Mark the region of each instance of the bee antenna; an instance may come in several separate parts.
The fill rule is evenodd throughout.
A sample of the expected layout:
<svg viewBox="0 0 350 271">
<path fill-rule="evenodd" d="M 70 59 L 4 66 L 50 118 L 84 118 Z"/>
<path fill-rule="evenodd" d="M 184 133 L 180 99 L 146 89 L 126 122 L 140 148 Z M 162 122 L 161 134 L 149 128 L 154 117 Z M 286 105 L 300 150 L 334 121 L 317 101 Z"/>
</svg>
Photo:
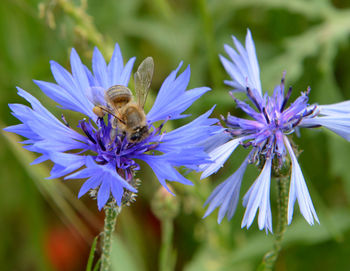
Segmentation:
<svg viewBox="0 0 350 271">
<path fill-rule="evenodd" d="M 99 106 L 99 108 L 113 116 L 119 121 L 125 125 L 127 124 L 123 121 L 123 120 L 116 116 L 113 112 L 108 109 L 104 107 Z"/>
</svg>

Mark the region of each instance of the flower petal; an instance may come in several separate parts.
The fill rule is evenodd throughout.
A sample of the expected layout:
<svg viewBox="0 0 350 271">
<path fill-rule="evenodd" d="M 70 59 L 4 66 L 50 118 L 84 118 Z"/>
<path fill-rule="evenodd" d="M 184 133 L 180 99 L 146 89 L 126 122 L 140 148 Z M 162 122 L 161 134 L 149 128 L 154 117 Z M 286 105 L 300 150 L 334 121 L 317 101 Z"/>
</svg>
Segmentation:
<svg viewBox="0 0 350 271">
<path fill-rule="evenodd" d="M 239 198 L 239 195 L 241 184 L 246 167 L 248 163 L 248 159 L 246 159 L 241 165 L 238 170 L 222 183 L 216 187 L 207 200 L 204 205 L 210 204 L 203 218 L 207 217 L 213 210 L 221 205 L 218 216 L 219 225 L 226 214 L 229 221 L 233 216 L 235 212 Z"/>
<path fill-rule="evenodd" d="M 213 118 L 209 118 L 209 117 L 213 111 L 214 107 L 213 108 L 189 123 L 169 132 L 162 136 L 162 144 L 156 149 L 160 151 L 165 152 L 178 149 L 180 145 L 187 146 L 195 145 L 197 146 L 200 141 L 214 134 L 216 134 L 223 130 L 220 126 L 212 125 L 218 122 L 218 120 Z"/>
<path fill-rule="evenodd" d="M 98 209 L 100 210 L 104 207 L 108 200 L 110 196 L 111 191 L 110 182 L 111 181 L 104 179 L 106 180 L 102 181 L 101 185 L 98 191 L 97 197 Z M 103 176 L 99 177 L 102 179 Z M 107 174 L 102 174 L 105 175 Z"/>
<path fill-rule="evenodd" d="M 83 113 L 88 116 L 92 116 L 92 105 L 87 99 L 84 94 L 79 88 L 79 86 L 71 74 L 65 69 L 60 65 L 54 61 L 51 61 L 51 70 L 58 85 L 51 83 L 35 80 L 34 81 L 41 89 L 42 91 L 52 99 L 64 107 L 64 108 Z"/>
<path fill-rule="evenodd" d="M 92 176 L 87 180 L 85 181 L 80 190 L 78 196 L 78 198 L 82 197 L 85 193 L 86 194 L 89 190 L 97 188 L 101 183 L 102 181 L 102 179 L 98 177 L 100 176 Z"/>
<path fill-rule="evenodd" d="M 290 186 L 289 194 L 288 211 L 288 224 L 292 223 L 293 212 L 295 200 L 297 199 L 299 205 L 300 211 L 306 220 L 310 225 L 314 225 L 314 218 L 319 224 L 319 221 L 306 185 L 304 178 L 297 160 L 292 148 L 287 137 L 284 135 L 284 141 L 292 161 L 292 172 Z"/>
<path fill-rule="evenodd" d="M 123 70 L 123 60 L 120 48 L 117 42 L 116 44 L 113 53 L 112 57 L 108 65 L 108 74 L 109 80 L 108 85 L 111 86 L 120 84 L 122 83 L 118 82 L 118 78 L 120 78 Z"/>
<path fill-rule="evenodd" d="M 243 199 L 243 205 L 246 209 L 242 222 L 241 227 L 245 227 L 249 228 L 251 225 L 259 207 L 259 214 L 258 221 L 259 229 L 261 230 L 265 228 L 267 234 L 269 230 L 272 234 L 272 220 L 270 202 L 270 189 L 271 171 L 271 167 L 272 159 L 267 159 L 263 168 L 259 176 L 253 184 L 245 195 Z"/>
<path fill-rule="evenodd" d="M 99 85 L 105 89 L 108 89 L 109 85 L 107 69 L 107 66 L 105 61 L 100 51 L 99 51 L 96 46 L 94 49 L 92 61 L 92 68 L 94 76 L 96 79 Z"/>
<path fill-rule="evenodd" d="M 311 128 L 319 126 L 323 126 L 327 128 L 342 137 L 348 141 L 350 141 L 350 116 L 348 113 L 347 115 L 343 114 L 335 114 L 337 115 L 333 115 L 321 117 L 307 118 L 303 119 L 299 125 L 299 127 L 302 127 Z"/>
<path fill-rule="evenodd" d="M 331 115 L 346 114 L 350 114 L 350 101 L 348 100 L 346 101 L 345 101 L 338 103 L 326 105 L 319 105 L 316 107 L 320 110 L 320 114 L 325 115 Z"/>
<path fill-rule="evenodd" d="M 100 165 L 95 162 L 91 156 L 86 156 L 86 167 L 72 174 L 65 177 L 65 179 L 77 179 L 88 178 L 89 181 L 93 176 L 93 182 L 92 180 L 87 184 L 82 186 L 81 196 L 87 192 L 89 187 L 95 188 L 100 184 L 101 184 L 97 195 L 98 207 L 100 211 L 107 201 L 110 196 L 111 192 L 117 203 L 120 207 L 122 197 L 124 193 L 124 189 L 127 189 L 133 193 L 137 193 L 137 190 L 132 186 L 117 173 L 115 169 L 117 165 L 112 161 L 105 165 Z M 95 187 L 91 186 L 96 185 Z"/>
<path fill-rule="evenodd" d="M 45 108 L 41 104 L 37 99 L 22 89 L 18 88 L 18 94 L 30 102 L 32 109 L 27 106 L 19 104 L 10 104 L 9 106 L 13 112 L 14 116 L 24 123 L 20 126 L 13 126 L 4 129 L 7 131 L 19 132 L 24 136 L 28 136 L 29 141 L 25 142 L 30 145 L 26 147 L 32 151 L 33 151 L 45 154 L 50 151 L 64 151 L 76 149 L 79 149 L 86 146 L 86 138 L 63 124 L 63 123 L 59 121 Z M 53 134 L 52 131 L 56 131 Z"/>
<path fill-rule="evenodd" d="M 188 66 L 185 71 L 176 78 L 176 75 L 182 64 L 181 62 L 177 69 L 170 74 L 165 80 L 162 85 L 159 91 L 155 101 L 151 109 L 147 115 L 147 120 L 152 123 L 159 120 L 164 120 L 168 118 L 175 119 L 184 117 L 184 115 L 181 115 L 192 103 L 200 97 L 206 92 L 210 90 L 210 88 L 204 87 L 200 88 L 196 88 L 191 90 L 186 91 L 189 82 L 190 76 L 190 67 Z"/>
<path fill-rule="evenodd" d="M 225 81 L 225 83 L 235 88 L 239 91 L 245 91 L 248 86 L 251 90 L 255 90 L 260 97 L 262 97 L 262 92 L 260 78 L 260 72 L 257 58 L 255 50 L 255 46 L 249 28 L 246 36 L 245 48 L 233 35 L 233 40 L 236 47 L 238 54 L 234 49 L 227 45 L 224 46 L 226 52 L 230 57 L 232 62 L 221 56 L 220 55 L 220 59 L 225 69 L 230 76 L 233 81 Z"/>
<path fill-rule="evenodd" d="M 146 162 L 152 169 L 160 182 L 171 194 L 173 194 L 167 186 L 165 182 L 165 180 L 178 182 L 184 184 L 189 185 L 193 185 L 193 183 L 189 180 L 182 176 L 178 171 L 174 169 L 170 163 L 164 158 L 167 156 L 163 155 L 157 156 L 143 154 L 145 155 L 141 155 L 137 158 L 142 160 Z"/>
<path fill-rule="evenodd" d="M 238 138 L 231 140 L 224 144 L 218 147 L 209 153 L 210 157 L 213 162 L 213 163 L 200 166 L 203 171 L 204 169 L 204 171 L 201 176 L 201 179 L 205 178 L 212 174 L 217 172 L 223 165 L 232 153 L 240 143 L 242 139 L 243 138 Z"/>
</svg>

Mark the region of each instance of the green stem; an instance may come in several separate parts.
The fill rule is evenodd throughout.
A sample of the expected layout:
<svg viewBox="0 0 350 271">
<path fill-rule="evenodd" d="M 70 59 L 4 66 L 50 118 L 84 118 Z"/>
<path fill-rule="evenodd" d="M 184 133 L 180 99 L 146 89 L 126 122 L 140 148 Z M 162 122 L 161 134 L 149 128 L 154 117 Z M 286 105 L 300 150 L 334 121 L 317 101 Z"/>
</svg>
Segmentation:
<svg viewBox="0 0 350 271">
<path fill-rule="evenodd" d="M 103 243 L 101 261 L 101 266 L 100 271 L 109 271 L 110 269 L 110 258 L 112 242 L 112 235 L 114 231 L 117 217 L 121 210 L 121 207 L 118 206 L 113 202 L 107 204 L 104 208 L 105 214 L 104 226 L 103 237 Z"/>
<path fill-rule="evenodd" d="M 170 271 L 174 269 L 174 264 L 173 260 L 172 247 L 173 225 L 173 219 L 171 218 L 165 218 L 161 220 L 162 234 L 162 241 L 160 250 L 159 265 L 159 270 L 162 271 Z"/>
<path fill-rule="evenodd" d="M 288 190 L 289 176 L 285 177 L 276 178 L 277 184 L 277 228 L 275 234 L 275 240 L 274 244 L 273 249 L 267 252 L 264 256 L 261 264 L 258 269 L 260 271 L 265 271 L 272 270 L 275 264 L 279 254 L 282 248 L 282 242 L 286 228 L 287 224 L 288 200 Z"/>
<path fill-rule="evenodd" d="M 63 11 L 74 19 L 77 25 L 75 30 L 85 39 L 98 47 L 107 58 L 110 58 L 114 47 L 109 45 L 104 39 L 101 33 L 97 29 L 93 22 L 93 19 L 86 12 L 86 1 L 82 1 L 82 6 L 75 6 L 72 1 L 66 0 L 57 0 L 57 4 L 63 9 Z"/>
</svg>

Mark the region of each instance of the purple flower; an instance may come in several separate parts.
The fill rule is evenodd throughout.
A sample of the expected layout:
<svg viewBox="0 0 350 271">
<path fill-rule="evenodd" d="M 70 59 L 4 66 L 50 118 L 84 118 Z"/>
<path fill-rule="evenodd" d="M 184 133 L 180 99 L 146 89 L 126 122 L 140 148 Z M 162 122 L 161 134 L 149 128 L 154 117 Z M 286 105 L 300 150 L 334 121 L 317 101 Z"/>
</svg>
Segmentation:
<svg viewBox="0 0 350 271">
<path fill-rule="evenodd" d="M 208 154 L 196 144 L 200 140 L 205 139 L 222 129 L 213 125 L 218 120 L 209 118 L 212 109 L 191 122 L 179 128 L 169 132 L 165 132 L 163 126 L 165 122 L 171 119 L 183 118 L 188 115 L 181 115 L 195 101 L 210 89 L 206 87 L 197 88 L 186 91 L 190 78 L 190 67 L 186 68 L 180 76 L 176 76 L 182 64 L 166 78 L 161 87 L 153 106 L 146 116 L 149 133 L 142 141 L 131 142 L 122 130 L 114 127 L 111 122 L 115 117 L 108 113 L 104 119 L 96 116 L 93 112 L 94 105 L 92 101 L 92 96 L 103 105 L 105 90 L 115 85 L 127 86 L 135 59 L 131 58 L 124 67 L 121 52 L 117 44 L 111 60 L 108 65 L 97 48 L 93 51 L 92 72 L 82 63 L 76 51 L 72 48 L 71 57 L 71 73 L 55 62 L 51 61 L 51 70 L 57 83 L 34 81 L 44 93 L 59 104 L 61 108 L 80 112 L 88 118 L 80 120 L 77 129 L 73 129 L 62 116 L 62 122 L 53 115 L 35 98 L 27 92 L 19 88 L 17 93 L 30 103 L 31 107 L 20 104 L 9 104 L 13 114 L 22 123 L 4 129 L 28 138 L 23 142 L 26 149 L 42 155 L 32 163 L 39 163 L 50 159 L 54 164 L 50 177 L 55 178 L 65 176 L 65 179 L 87 179 L 82 186 L 79 194 L 79 198 L 91 189 L 97 189 L 97 203 L 100 210 L 106 203 L 111 196 L 120 206 L 125 192 L 137 193 L 134 183 L 134 174 L 141 169 L 137 161 L 143 160 L 151 167 L 161 184 L 170 191 L 167 187 L 166 181 L 175 181 L 192 186 L 191 181 L 182 176 L 174 167 L 184 166 L 194 169 L 199 169 L 197 165 L 208 162 Z"/>
<path fill-rule="evenodd" d="M 253 40 L 250 31 L 248 30 L 244 47 L 234 36 L 233 39 L 236 50 L 225 44 L 225 49 L 230 59 L 220 56 L 221 62 L 232 80 L 224 82 L 235 90 L 229 92 L 239 108 L 250 116 L 250 120 L 228 115 L 224 120 L 227 127 L 219 141 L 219 134 L 205 141 L 204 145 L 214 162 L 200 167 L 204 170 L 202 178 L 206 177 L 218 171 L 237 147 L 242 144 L 245 148 L 251 148 L 250 153 L 237 171 L 214 190 L 206 202 L 209 206 L 205 215 L 209 215 L 214 209 L 220 206 L 218 220 L 219 224 L 226 214 L 229 220 L 233 217 L 237 204 L 242 180 L 247 164 L 261 164 L 262 169 L 260 174 L 243 198 L 243 205 L 246 209 L 242 223 L 242 227 L 250 227 L 259 208 L 258 227 L 272 233 L 272 223 L 270 203 L 270 192 L 271 172 L 273 165 L 272 161 L 276 160 L 277 168 L 281 168 L 285 162 L 288 154 L 291 162 L 291 176 L 289 192 L 288 213 L 288 223 L 291 224 L 295 200 L 297 200 L 301 213 L 309 224 L 313 224 L 315 220 L 319 222 L 297 159 L 288 136 L 302 127 L 311 128 L 326 127 L 349 141 L 350 137 L 350 101 L 329 105 L 308 105 L 310 89 L 304 92 L 293 102 L 289 104 L 292 87 L 285 94 L 284 74 L 280 84 L 276 86 L 272 95 L 262 92 L 259 73 L 259 68 Z M 244 92 L 250 102 L 238 100 L 234 95 L 235 92 Z"/>
</svg>

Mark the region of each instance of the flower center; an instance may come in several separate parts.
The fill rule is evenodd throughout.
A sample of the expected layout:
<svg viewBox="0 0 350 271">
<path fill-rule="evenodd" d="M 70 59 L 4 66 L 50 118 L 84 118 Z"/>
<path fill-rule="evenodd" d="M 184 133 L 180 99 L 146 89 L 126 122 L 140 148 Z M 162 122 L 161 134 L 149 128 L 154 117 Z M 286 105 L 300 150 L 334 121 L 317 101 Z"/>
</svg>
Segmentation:
<svg viewBox="0 0 350 271">
<path fill-rule="evenodd" d="M 282 79 L 281 84 L 275 88 L 274 94 L 271 96 L 264 95 L 263 97 L 254 90 L 247 89 L 247 96 L 255 108 L 244 102 L 237 99 L 231 94 L 238 107 L 248 114 L 252 119 L 244 119 L 235 117 L 230 115 L 224 120 L 227 125 L 227 131 L 234 137 L 242 137 L 241 144 L 246 147 L 251 146 L 254 148 L 250 161 L 252 162 L 258 162 L 262 157 L 267 158 L 272 157 L 276 154 L 280 161 L 286 152 L 283 141 L 283 135 L 293 133 L 297 127 L 304 118 L 311 118 L 317 115 L 316 106 L 308 107 L 308 97 L 310 89 L 303 93 L 292 103 L 287 108 L 287 104 L 291 94 L 292 88 L 289 88 L 288 93 L 284 96 L 284 79 Z"/>
<path fill-rule="evenodd" d="M 112 126 L 112 116 L 108 115 L 107 126 L 103 118 L 99 118 L 96 123 L 99 128 L 95 128 L 91 123 L 84 120 L 80 121 L 78 127 L 82 129 L 82 130 L 89 140 L 88 144 L 86 147 L 85 151 L 91 151 L 95 153 L 94 158 L 97 163 L 102 164 L 106 164 L 111 162 L 116 164 L 116 170 L 118 171 L 123 170 L 127 172 L 123 175 L 129 175 L 130 171 L 134 171 L 139 169 L 139 165 L 134 161 L 134 157 L 155 149 L 159 144 L 162 138 L 161 132 L 163 125 L 161 125 L 155 129 L 151 124 L 148 129 L 153 128 L 146 138 L 139 142 L 130 142 L 125 132 Z"/>
</svg>

